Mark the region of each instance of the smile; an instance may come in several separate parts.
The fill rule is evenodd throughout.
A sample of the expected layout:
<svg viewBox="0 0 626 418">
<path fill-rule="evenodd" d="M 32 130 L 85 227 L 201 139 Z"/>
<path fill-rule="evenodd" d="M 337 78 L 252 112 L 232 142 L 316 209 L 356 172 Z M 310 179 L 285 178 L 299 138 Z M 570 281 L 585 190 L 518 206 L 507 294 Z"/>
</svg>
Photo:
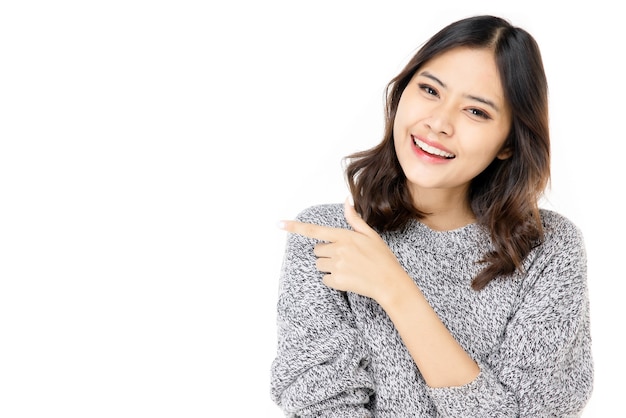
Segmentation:
<svg viewBox="0 0 626 418">
<path fill-rule="evenodd" d="M 429 145 L 420 140 L 416 137 L 412 136 L 413 143 L 419 148 L 423 151 L 429 154 L 444 158 L 449 159 L 455 158 L 455 155 Z"/>
</svg>

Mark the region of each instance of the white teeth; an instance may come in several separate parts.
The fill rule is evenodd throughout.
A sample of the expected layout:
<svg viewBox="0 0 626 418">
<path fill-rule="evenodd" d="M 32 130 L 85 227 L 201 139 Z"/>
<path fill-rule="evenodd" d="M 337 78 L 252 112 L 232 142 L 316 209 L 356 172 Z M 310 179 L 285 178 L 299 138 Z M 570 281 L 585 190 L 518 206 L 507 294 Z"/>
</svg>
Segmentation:
<svg viewBox="0 0 626 418">
<path fill-rule="evenodd" d="M 413 136 L 413 141 L 416 145 L 427 153 L 447 158 L 454 158 L 455 156 L 454 154 L 448 153 L 444 151 L 429 145 L 425 143 L 414 137 Z"/>
</svg>

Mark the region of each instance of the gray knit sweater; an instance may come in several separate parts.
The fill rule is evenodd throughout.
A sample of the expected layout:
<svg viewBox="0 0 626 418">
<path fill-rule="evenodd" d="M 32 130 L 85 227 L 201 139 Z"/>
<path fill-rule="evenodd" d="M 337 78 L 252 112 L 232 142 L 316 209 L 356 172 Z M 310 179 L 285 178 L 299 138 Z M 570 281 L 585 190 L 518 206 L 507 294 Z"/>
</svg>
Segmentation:
<svg viewBox="0 0 626 418">
<path fill-rule="evenodd" d="M 353 293 L 339 292 L 324 285 L 315 267 L 314 240 L 293 234 L 288 236 L 281 276 L 278 304 L 278 351 L 271 368 L 271 397 L 288 417 L 365 417 L 388 418 L 417 417 L 578 417 L 592 392 L 593 379 L 585 253 L 582 236 L 574 224 L 554 211 L 541 210 L 546 240 L 531 252 L 524 263 L 525 273 L 494 280 L 482 291 L 474 291 L 469 284 L 482 267 L 476 263 L 491 247 L 489 235 L 481 226 L 473 224 L 451 231 L 434 231 L 416 220 L 400 230 L 381 235 L 452 334 L 480 366 L 479 377 L 462 387 L 430 388 L 425 382 L 386 312 L 372 299 Z M 349 228 L 343 214 L 343 204 L 315 206 L 304 211 L 296 218 L 301 221 L 336 227 Z"/>
</svg>

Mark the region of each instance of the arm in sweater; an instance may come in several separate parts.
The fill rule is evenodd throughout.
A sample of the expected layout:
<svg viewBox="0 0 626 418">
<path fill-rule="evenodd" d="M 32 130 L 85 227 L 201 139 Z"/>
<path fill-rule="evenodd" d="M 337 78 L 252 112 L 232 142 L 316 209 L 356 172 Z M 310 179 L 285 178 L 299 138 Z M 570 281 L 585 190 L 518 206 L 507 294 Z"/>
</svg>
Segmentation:
<svg viewBox="0 0 626 418">
<path fill-rule="evenodd" d="M 579 417 L 589 398 L 593 387 L 593 363 L 591 351 L 588 290 L 586 280 L 586 257 L 582 235 L 572 223 L 558 216 L 553 218 L 556 222 L 546 227 L 546 239 L 528 269 L 515 312 L 508 323 L 502 343 L 498 349 L 479 362 L 481 372 L 477 379 L 462 387 L 432 388 L 431 394 L 442 416 L 455 416 L 478 417 L 484 416 L 547 417 Z"/>
<path fill-rule="evenodd" d="M 327 287 L 322 283 L 321 274 L 316 268 L 316 258 L 312 251 L 316 241 L 292 233 L 288 237 L 282 271 L 278 307 L 278 351 L 271 368 L 271 397 L 289 417 L 371 417 L 365 406 L 373 390 L 374 384 L 365 369 L 368 361 L 368 352 L 353 324 L 352 314 L 344 293 Z M 301 214 L 298 219 L 304 221 L 309 220 Z"/>
</svg>

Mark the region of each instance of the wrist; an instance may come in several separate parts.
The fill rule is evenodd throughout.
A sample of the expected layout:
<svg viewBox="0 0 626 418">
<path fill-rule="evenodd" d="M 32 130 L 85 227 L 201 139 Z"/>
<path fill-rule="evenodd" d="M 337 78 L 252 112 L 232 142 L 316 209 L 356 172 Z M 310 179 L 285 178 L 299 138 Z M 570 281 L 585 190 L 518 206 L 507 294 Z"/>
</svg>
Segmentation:
<svg viewBox="0 0 626 418">
<path fill-rule="evenodd" d="M 376 300 L 386 312 L 390 309 L 396 309 L 402 306 L 407 297 L 416 291 L 420 292 L 412 279 L 401 267 L 398 271 L 394 272 L 386 282 L 385 288 L 380 293 Z"/>
</svg>

